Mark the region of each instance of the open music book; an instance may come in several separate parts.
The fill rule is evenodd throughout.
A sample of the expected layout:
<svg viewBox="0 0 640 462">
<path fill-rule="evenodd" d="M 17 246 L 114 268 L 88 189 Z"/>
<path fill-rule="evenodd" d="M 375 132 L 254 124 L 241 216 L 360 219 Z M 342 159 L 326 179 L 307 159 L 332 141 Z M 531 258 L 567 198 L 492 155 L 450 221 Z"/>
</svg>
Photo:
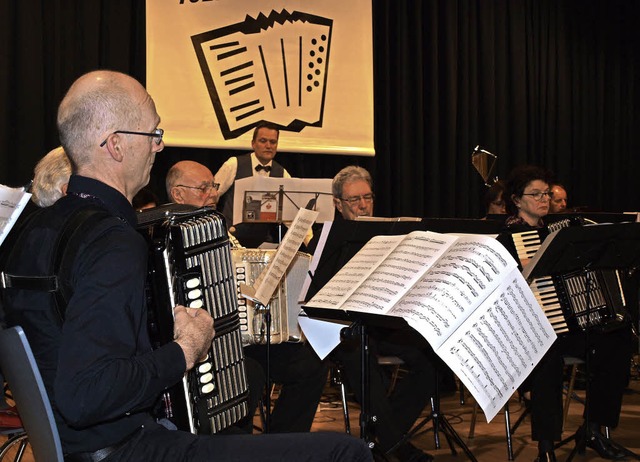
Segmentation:
<svg viewBox="0 0 640 462">
<path fill-rule="evenodd" d="M 305 305 L 305 311 L 315 317 L 314 310 L 324 318 L 331 318 L 331 312 L 337 310 L 350 313 L 352 319 L 361 313 L 401 317 L 427 340 L 435 351 L 462 381 L 484 411 L 488 421 L 492 419 L 532 370 L 557 337 L 509 252 L 494 238 L 477 235 L 448 235 L 424 231 L 416 231 L 403 236 L 375 236 Z"/>
</svg>

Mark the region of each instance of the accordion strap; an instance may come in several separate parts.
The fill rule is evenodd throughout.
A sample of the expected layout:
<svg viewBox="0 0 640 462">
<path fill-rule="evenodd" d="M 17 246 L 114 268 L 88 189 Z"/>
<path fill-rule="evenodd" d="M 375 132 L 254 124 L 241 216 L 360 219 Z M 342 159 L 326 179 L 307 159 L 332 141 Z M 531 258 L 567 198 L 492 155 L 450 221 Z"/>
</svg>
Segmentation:
<svg viewBox="0 0 640 462">
<path fill-rule="evenodd" d="M 72 286 L 68 283 L 72 266 L 79 249 L 80 242 L 102 219 L 111 216 L 105 209 L 93 204 L 75 210 L 65 222 L 53 248 L 52 257 L 49 276 L 30 276 L 9 274 L 4 272 L 0 273 L 0 287 L 27 290 L 43 291 L 53 293 L 55 300 L 55 308 L 60 321 L 64 321 L 67 304 L 72 294 Z M 18 238 L 15 248 L 20 246 L 22 239 Z"/>
</svg>

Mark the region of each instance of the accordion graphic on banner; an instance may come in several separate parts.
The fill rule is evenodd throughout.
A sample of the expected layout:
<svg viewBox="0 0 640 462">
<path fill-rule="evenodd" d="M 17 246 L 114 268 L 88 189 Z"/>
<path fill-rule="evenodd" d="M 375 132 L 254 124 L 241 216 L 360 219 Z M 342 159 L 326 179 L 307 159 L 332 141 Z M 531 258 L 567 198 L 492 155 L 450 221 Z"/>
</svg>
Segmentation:
<svg viewBox="0 0 640 462">
<path fill-rule="evenodd" d="M 170 420 L 180 429 L 196 434 L 216 433 L 229 427 L 248 415 L 248 385 L 246 376 L 233 269 L 228 236 L 222 215 L 210 209 L 196 209 L 192 207 L 171 204 L 147 210 L 138 214 L 138 230 L 149 243 L 149 256 L 147 288 L 149 332 L 154 349 L 173 340 L 173 308 L 176 304 L 207 310 L 214 320 L 215 336 L 206 358 L 185 374 L 183 381 L 165 392 L 156 410 L 157 417 Z"/>
<path fill-rule="evenodd" d="M 249 16 L 242 22 L 192 36 L 192 41 L 224 139 L 235 138 L 251 129 L 258 121 L 267 120 L 283 128 L 299 132 L 306 126 L 322 126 L 332 27 L 333 23 L 331 19 L 295 11 L 290 13 L 284 10 L 280 12 L 273 11 L 267 16 L 261 14 L 255 19 Z"/>
</svg>

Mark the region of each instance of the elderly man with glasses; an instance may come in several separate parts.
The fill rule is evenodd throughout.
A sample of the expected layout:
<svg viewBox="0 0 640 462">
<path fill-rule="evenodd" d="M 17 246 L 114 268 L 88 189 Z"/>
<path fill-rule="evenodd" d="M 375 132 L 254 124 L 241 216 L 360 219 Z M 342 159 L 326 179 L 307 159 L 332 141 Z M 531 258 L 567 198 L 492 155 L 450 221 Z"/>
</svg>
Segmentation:
<svg viewBox="0 0 640 462">
<path fill-rule="evenodd" d="M 375 327 L 369 330 L 371 356 L 369 386 L 369 401 L 372 407 L 371 412 L 376 416 L 375 433 L 379 449 L 396 460 L 416 462 L 432 461 L 432 456 L 422 451 L 402 438 L 410 429 L 432 396 L 435 389 L 436 377 L 432 351 L 425 340 L 415 330 L 396 330 Z M 373 216 L 374 200 L 371 174 L 365 169 L 358 166 L 347 166 L 334 177 L 332 184 L 333 203 L 336 209 L 345 220 L 353 220 L 360 216 L 364 217 Z M 362 402 L 361 387 L 361 349 L 359 340 L 348 340 L 342 342 L 332 353 L 331 358 L 342 365 L 349 385 L 359 402 Z M 386 374 L 377 361 L 377 356 L 396 356 L 403 361 L 403 368 L 406 372 L 396 386 L 388 394 Z"/>
<path fill-rule="evenodd" d="M 216 208 L 218 201 L 218 195 L 219 183 L 215 182 L 214 177 L 210 170 L 205 166 L 197 162 L 187 160 L 178 162 L 171 167 L 167 174 L 165 183 L 168 197 L 172 202 L 193 205 L 199 207 L 209 206 Z"/>
<path fill-rule="evenodd" d="M 359 216 L 373 216 L 373 209 L 374 195 L 372 191 L 372 181 L 371 176 L 367 170 L 361 167 L 355 166 L 348 166 L 341 170 L 334 178 L 332 185 L 333 202 L 337 210 L 341 214 L 344 219 L 352 220 Z"/>
</svg>

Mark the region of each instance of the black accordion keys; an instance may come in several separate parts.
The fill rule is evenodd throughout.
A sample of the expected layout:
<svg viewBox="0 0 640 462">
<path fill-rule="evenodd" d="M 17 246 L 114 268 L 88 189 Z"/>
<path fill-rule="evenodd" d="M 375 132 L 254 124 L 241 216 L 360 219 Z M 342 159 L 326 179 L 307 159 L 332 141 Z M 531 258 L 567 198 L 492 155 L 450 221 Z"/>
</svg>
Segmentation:
<svg viewBox="0 0 640 462">
<path fill-rule="evenodd" d="M 222 215 L 210 209 L 170 204 L 138 213 L 138 230 L 149 243 L 149 257 L 147 282 L 148 324 L 151 341 L 155 348 L 173 340 L 173 307 L 178 304 L 194 308 L 206 309 L 213 318 L 216 333 L 206 359 L 184 375 L 183 381 L 165 392 L 156 410 L 156 417 L 170 420 L 180 429 L 196 434 L 216 433 L 234 424 L 248 415 L 248 385 L 246 377 L 233 268 L 227 231 Z"/>
<path fill-rule="evenodd" d="M 589 327 L 604 331 L 612 330 L 623 325 L 624 313 L 623 309 L 626 305 L 622 284 L 620 270 L 586 270 L 560 275 L 536 278 L 530 283 L 531 289 L 557 334 L 569 332 L 586 331 Z"/>
<path fill-rule="evenodd" d="M 569 332 L 584 331 L 591 327 L 601 330 L 611 330 L 623 325 L 624 311 L 626 304 L 622 284 L 622 276 L 619 270 L 597 270 L 575 271 L 565 274 L 534 278 L 530 283 L 530 287 L 557 335 Z M 583 225 L 583 221 L 578 216 L 574 219 L 564 219 L 551 224 L 547 227 L 511 234 L 519 260 L 523 266 L 535 255 L 548 235 L 566 227 Z"/>
</svg>

